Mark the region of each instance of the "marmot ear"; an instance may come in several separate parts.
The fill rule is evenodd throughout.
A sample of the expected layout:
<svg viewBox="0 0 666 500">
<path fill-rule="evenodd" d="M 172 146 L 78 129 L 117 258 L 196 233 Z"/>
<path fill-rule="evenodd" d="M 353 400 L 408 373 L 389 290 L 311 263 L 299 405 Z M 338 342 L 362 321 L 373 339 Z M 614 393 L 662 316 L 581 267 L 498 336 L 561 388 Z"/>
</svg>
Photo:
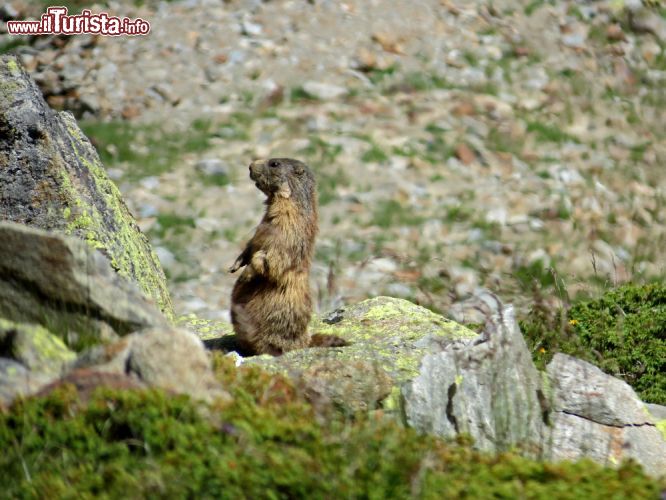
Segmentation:
<svg viewBox="0 0 666 500">
<path fill-rule="evenodd" d="M 304 172 L 305 171 L 302 165 L 298 164 L 297 163 L 294 167 L 294 172 L 298 175 L 302 175 Z"/>
<path fill-rule="evenodd" d="M 290 188 L 288 183 L 284 182 L 280 187 L 277 192 L 278 196 L 280 196 L 287 199 L 290 198 L 291 194 L 291 188 Z"/>
</svg>

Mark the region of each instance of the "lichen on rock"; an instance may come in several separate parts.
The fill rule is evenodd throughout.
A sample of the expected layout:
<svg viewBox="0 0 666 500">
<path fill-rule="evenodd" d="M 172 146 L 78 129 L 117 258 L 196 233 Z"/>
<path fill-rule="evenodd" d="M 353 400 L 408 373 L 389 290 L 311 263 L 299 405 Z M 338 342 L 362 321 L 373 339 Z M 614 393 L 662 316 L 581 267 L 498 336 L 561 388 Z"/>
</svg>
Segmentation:
<svg viewBox="0 0 666 500">
<path fill-rule="evenodd" d="M 62 340 L 38 324 L 17 323 L 0 318 L 0 356 L 13 359 L 31 370 L 41 373 L 59 374 L 64 368 L 76 358 L 76 354 L 68 348 Z"/>
</svg>

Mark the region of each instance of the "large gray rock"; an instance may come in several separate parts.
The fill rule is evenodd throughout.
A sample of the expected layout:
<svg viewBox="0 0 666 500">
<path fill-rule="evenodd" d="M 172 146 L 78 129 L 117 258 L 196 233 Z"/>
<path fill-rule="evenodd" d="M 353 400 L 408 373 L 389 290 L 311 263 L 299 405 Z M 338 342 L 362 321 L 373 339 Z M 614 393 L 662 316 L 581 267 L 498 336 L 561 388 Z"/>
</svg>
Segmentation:
<svg viewBox="0 0 666 500">
<path fill-rule="evenodd" d="M 78 351 L 87 346 L 110 341 L 122 335 L 147 327 L 166 324 L 167 320 L 134 284 L 114 272 L 103 255 L 80 240 L 8 222 L 0 222 L 0 317 L 14 322 L 39 324 L 62 339 L 69 348 Z"/>
<path fill-rule="evenodd" d="M 501 451 L 519 449 L 528 456 L 540 456 L 544 430 L 545 398 L 541 386 L 541 377 L 532 362 L 530 354 L 517 324 L 511 307 L 506 307 L 489 323 L 483 336 L 477 339 L 444 346 L 441 352 L 424 355 L 418 375 L 402 386 L 403 410 L 407 424 L 421 431 L 449 438 L 463 433 L 473 437 L 477 447 L 485 451 Z"/>
<path fill-rule="evenodd" d="M 121 197 L 117 188 L 108 177 L 94 148 L 78 127 L 73 116 L 68 112 L 57 113 L 48 107 L 36 85 L 12 55 L 0 56 L 0 220 L 7 220 L 77 236 L 91 247 L 103 253 L 119 274 L 137 283 L 146 295 L 152 298 L 168 318 L 174 315 L 163 271 L 145 236 L 141 232 Z"/>
<path fill-rule="evenodd" d="M 547 444 L 545 458 L 556 460 L 575 460 L 586 456 L 606 465 L 615 465 L 628 458 L 632 458 L 641 464 L 647 472 L 653 475 L 666 475 L 666 441 L 657 428 L 655 420 L 628 384 L 605 373 L 591 364 L 564 354 L 556 354 L 546 369 L 552 390 L 552 408 L 550 434 Z"/>
</svg>

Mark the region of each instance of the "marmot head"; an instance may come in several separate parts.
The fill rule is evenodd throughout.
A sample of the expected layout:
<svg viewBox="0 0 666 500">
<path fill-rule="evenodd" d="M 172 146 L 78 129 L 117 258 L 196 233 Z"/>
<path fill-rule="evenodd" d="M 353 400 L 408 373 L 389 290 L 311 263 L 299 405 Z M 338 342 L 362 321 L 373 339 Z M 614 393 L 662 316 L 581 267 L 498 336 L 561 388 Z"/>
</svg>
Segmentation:
<svg viewBox="0 0 666 500">
<path fill-rule="evenodd" d="M 316 194 L 316 184 L 314 175 L 308 166 L 298 160 L 286 158 L 273 158 L 266 160 L 256 160 L 249 165 L 250 177 L 258 188 L 268 196 L 269 201 L 276 196 L 290 199 L 304 206 L 309 207 L 314 203 Z"/>
</svg>

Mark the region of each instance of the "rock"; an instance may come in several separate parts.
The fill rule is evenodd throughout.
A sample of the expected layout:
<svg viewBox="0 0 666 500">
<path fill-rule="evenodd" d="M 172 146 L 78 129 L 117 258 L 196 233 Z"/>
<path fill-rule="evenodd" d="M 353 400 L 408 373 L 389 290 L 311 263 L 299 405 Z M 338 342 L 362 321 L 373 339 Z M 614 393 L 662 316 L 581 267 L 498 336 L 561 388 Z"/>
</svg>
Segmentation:
<svg viewBox="0 0 666 500">
<path fill-rule="evenodd" d="M 615 465 L 628 458 L 632 458 L 642 465 L 647 473 L 658 476 L 666 470 L 666 440 L 660 433 L 653 418 L 628 384 L 607 374 L 591 364 L 564 354 L 556 354 L 547 369 L 552 394 L 551 427 L 545 458 L 553 460 L 575 460 L 586 456 L 606 465 Z"/>
<path fill-rule="evenodd" d="M 391 380 L 392 384 L 389 397 L 383 402 L 383 408 L 397 413 L 400 396 L 399 387 L 418 374 L 420 361 L 426 353 L 439 349 L 440 345 L 464 339 L 475 338 L 477 334 L 461 325 L 405 300 L 386 297 L 377 297 L 338 310 L 322 318 L 314 318 L 310 326 L 310 333 L 339 335 L 352 344 L 343 348 L 313 348 L 289 352 L 277 358 L 266 356 L 246 358 L 245 363 L 256 364 L 271 372 L 286 374 L 299 381 L 305 377 L 313 392 L 329 398 L 339 406 L 351 411 L 364 407 L 373 408 L 378 405 L 377 397 L 384 395 L 386 381 Z M 197 330 L 207 346 L 231 351 L 234 347 L 234 336 L 230 335 L 231 325 L 187 317 L 181 323 L 193 330 Z M 347 364 L 344 377 L 337 379 L 331 375 Z M 315 382 L 315 373 L 322 373 L 322 382 Z"/>
<path fill-rule="evenodd" d="M 347 88 L 321 82 L 308 81 L 303 84 L 303 90 L 308 94 L 315 98 L 323 100 L 335 99 L 347 93 Z"/>
<path fill-rule="evenodd" d="M 479 450 L 494 452 L 517 449 L 527 456 L 540 457 L 544 430 L 544 414 L 545 396 L 541 387 L 541 377 L 532 362 L 530 354 L 514 317 L 513 309 L 509 306 L 501 309 L 487 325 L 482 337 L 442 345 L 440 351 L 423 356 L 417 376 L 402 386 L 403 413 L 407 424 L 421 431 L 448 438 L 461 434 L 470 434 Z"/>
<path fill-rule="evenodd" d="M 348 414 L 375 409 L 380 406 L 381 402 L 390 394 L 392 386 L 392 380 L 381 367 L 374 363 L 358 360 L 350 362 L 339 360 L 325 360 L 315 363 L 304 370 L 298 379 L 297 385 L 303 388 L 305 396 L 315 405 L 333 405 Z"/>
<path fill-rule="evenodd" d="M 99 372 L 131 376 L 147 386 L 158 387 L 171 392 L 187 394 L 197 399 L 208 400 L 219 398 L 225 399 L 229 397 L 216 380 L 212 371 L 211 362 L 200 339 L 195 334 L 182 329 L 167 327 L 160 327 L 139 331 L 127 336 L 113 344 L 95 347 L 82 354 L 76 364 L 76 368 L 92 369 Z"/>
<path fill-rule="evenodd" d="M 223 161 L 217 158 L 211 158 L 209 159 L 202 159 L 196 163 L 195 167 L 198 171 L 204 175 L 211 176 L 229 176 L 229 168 L 227 164 Z"/>
<path fill-rule="evenodd" d="M 463 164 L 468 165 L 475 161 L 476 155 L 472 149 L 465 143 L 461 143 L 456 146 L 455 151 L 456 156 Z"/>
<path fill-rule="evenodd" d="M 121 197 L 117 188 L 108 177 L 94 148 L 78 127 L 71 113 L 56 113 L 47 106 L 37 86 L 11 55 L 0 58 L 0 166 L 0 218 L 77 236 L 104 255 L 119 274 L 136 282 L 143 291 L 156 302 L 167 317 L 173 318 L 173 311 L 163 271 L 145 236 L 141 232 Z"/>
<path fill-rule="evenodd" d="M 39 325 L 22 323 L 16 323 L 0 318 L 0 356 L 12 359 L 20 363 L 26 368 L 35 372 L 53 375 L 59 375 L 76 358 L 76 354 L 67 347 L 61 339 Z"/>
<path fill-rule="evenodd" d="M 648 410 L 653 417 L 658 420 L 666 420 L 666 406 L 662 405 L 655 404 L 651 404 L 647 403 L 646 406 Z"/>
<path fill-rule="evenodd" d="M 9 405 L 16 397 L 29 395 L 34 393 L 41 387 L 54 379 L 54 375 L 40 374 L 36 374 L 31 372 L 22 364 L 14 360 L 5 358 L 0 358 L 0 407 Z"/>
<path fill-rule="evenodd" d="M 167 320 L 134 284 L 113 271 L 106 258 L 100 253 L 78 239 L 10 222 L 0 222 L 0 317 L 19 323 L 33 323 L 41 325 L 62 339 L 69 348 L 78 351 L 84 347 L 110 341 L 121 335 L 147 327 L 166 324 Z"/>
</svg>

